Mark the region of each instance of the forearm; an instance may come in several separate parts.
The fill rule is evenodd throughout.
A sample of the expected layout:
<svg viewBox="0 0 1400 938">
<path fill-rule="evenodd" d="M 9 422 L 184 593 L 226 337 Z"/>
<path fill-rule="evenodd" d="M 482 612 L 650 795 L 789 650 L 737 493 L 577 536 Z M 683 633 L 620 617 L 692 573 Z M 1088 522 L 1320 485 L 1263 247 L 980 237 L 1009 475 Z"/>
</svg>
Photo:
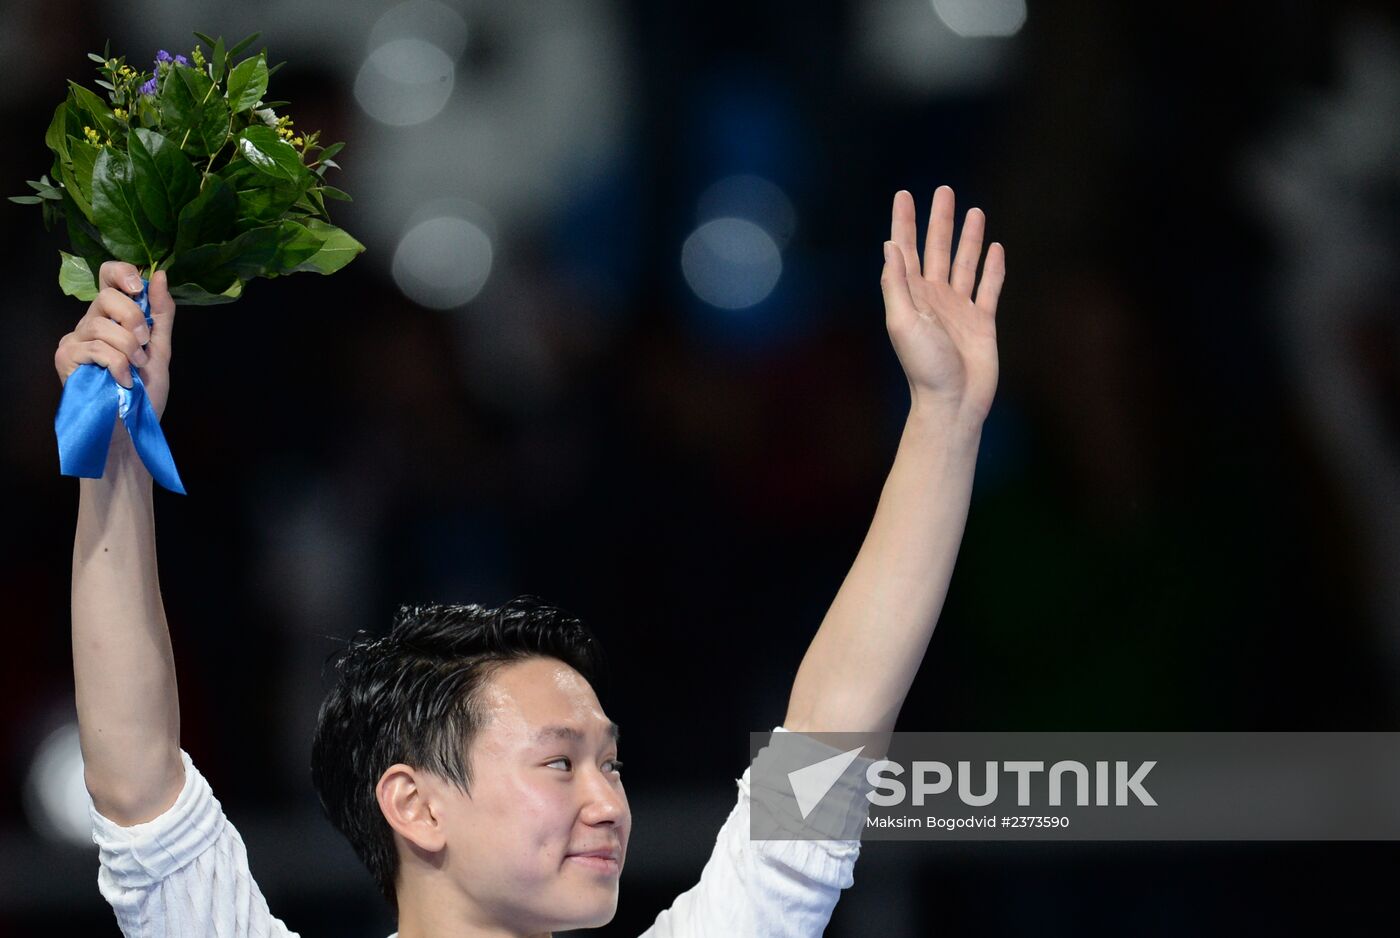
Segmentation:
<svg viewBox="0 0 1400 938">
<path fill-rule="evenodd" d="M 966 520 L 981 429 L 981 417 L 968 417 L 951 408 L 929 407 L 912 409 L 872 523 L 858 555 L 800 665 L 784 725 L 791 730 L 813 732 L 890 732 L 921 662 L 945 599 Z"/>
<path fill-rule="evenodd" d="M 86 781 L 98 811 L 116 821 L 128 824 L 151 819 L 172 803 L 184 778 L 179 752 L 179 713 L 174 663 L 159 586 L 155 545 L 151 479 L 120 426 L 114 436 L 105 477 L 80 480 L 80 501 L 74 548 L 72 590 L 72 638 L 76 700 Z"/>
</svg>

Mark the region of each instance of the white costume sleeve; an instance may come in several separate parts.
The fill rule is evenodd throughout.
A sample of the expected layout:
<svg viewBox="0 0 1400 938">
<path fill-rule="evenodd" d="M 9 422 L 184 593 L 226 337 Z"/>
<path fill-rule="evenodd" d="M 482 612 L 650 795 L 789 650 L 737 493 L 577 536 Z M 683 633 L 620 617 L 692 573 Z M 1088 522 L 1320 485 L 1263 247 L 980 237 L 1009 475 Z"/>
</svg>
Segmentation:
<svg viewBox="0 0 1400 938">
<path fill-rule="evenodd" d="M 738 781 L 739 794 L 737 804 L 721 828 L 715 848 L 697 885 L 682 895 L 656 921 L 641 938 L 713 938 L 720 935 L 741 938 L 814 938 L 823 934 L 842 890 L 853 884 L 853 867 L 860 851 L 860 840 L 753 840 L 750 829 L 751 768 Z M 864 792 L 855 785 L 838 784 L 827 797 L 835 803 L 845 803 L 863 816 Z"/>
<path fill-rule="evenodd" d="M 181 752 L 186 781 L 176 801 L 167 811 L 151 821 L 124 828 L 91 808 L 94 840 L 100 848 L 99 891 L 113 908 L 123 935 L 132 938 L 297 938 L 281 921 L 273 917 L 250 872 L 243 840 L 232 824 L 227 820 L 206 779 L 195 769 L 187 753 Z"/>
</svg>

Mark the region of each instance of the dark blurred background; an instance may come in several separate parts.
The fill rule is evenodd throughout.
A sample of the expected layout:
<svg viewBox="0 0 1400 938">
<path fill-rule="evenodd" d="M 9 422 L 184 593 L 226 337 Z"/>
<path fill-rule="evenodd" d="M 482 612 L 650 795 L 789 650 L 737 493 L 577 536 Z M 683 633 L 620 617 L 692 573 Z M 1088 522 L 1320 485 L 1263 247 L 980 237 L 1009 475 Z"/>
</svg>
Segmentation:
<svg viewBox="0 0 1400 938">
<path fill-rule="evenodd" d="M 878 278 L 893 192 L 914 192 L 922 231 L 936 184 L 985 209 L 1011 271 L 999 313 L 1002 383 L 984 434 L 971 517 L 948 604 L 899 726 L 909 730 L 1396 730 L 1400 656 L 1400 283 L 1400 27 L 1384 2 L 1157 3 L 913 0 L 652 3 L 597 0 L 272 2 L 36 0 L 2 5 L 3 194 L 17 195 L 50 164 L 42 135 L 67 79 L 93 80 L 85 52 L 111 48 L 144 67 L 159 47 L 188 54 L 194 29 L 235 39 L 260 30 L 297 129 L 348 142 L 332 182 L 356 196 L 332 215 L 369 249 L 341 274 L 255 282 L 236 306 L 181 309 L 167 431 L 190 496 L 157 496 L 163 584 L 180 676 L 185 744 L 242 832 L 271 909 L 304 936 L 385 936 L 393 924 L 351 851 L 320 816 L 306 766 L 326 655 L 355 630 L 383 631 L 399 602 L 543 596 L 585 617 L 611 654 L 604 704 L 622 726 L 636 829 L 612 935 L 636 934 L 697 877 L 748 758 L 747 733 L 780 723 L 792 674 L 862 538 L 898 438 L 908 393 L 884 332 Z M 85 308 L 57 290 L 58 235 L 43 232 L 37 209 L 0 202 L 10 311 L 0 373 L 5 515 L 0 670 L 0 935 L 116 935 L 100 896 L 74 755 L 67 593 L 77 485 L 59 476 L 51 420 L 60 394 L 50 356 Z M 828 934 L 1229 934 L 1393 927 L 1394 845 L 890 844 L 868 844 Z"/>
</svg>

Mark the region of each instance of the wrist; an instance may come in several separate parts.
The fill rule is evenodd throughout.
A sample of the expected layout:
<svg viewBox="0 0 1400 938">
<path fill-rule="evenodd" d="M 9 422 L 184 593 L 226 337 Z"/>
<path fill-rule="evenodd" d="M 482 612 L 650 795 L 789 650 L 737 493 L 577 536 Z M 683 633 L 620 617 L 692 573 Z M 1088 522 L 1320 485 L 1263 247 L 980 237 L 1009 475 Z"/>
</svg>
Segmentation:
<svg viewBox="0 0 1400 938">
<path fill-rule="evenodd" d="M 134 485 L 139 489 L 150 490 L 152 478 L 141 459 L 125 426 L 118 420 L 114 428 L 102 477 L 98 479 L 83 479 L 82 484 L 85 488 L 91 486 L 109 489 L 118 486 L 125 488 Z"/>
<path fill-rule="evenodd" d="M 961 446 L 975 450 L 980 440 L 981 431 L 986 415 L 986 408 L 970 406 L 963 400 L 918 393 L 914 390 L 911 394 L 910 410 L 906 420 L 906 435 L 937 437 L 946 446 Z"/>
</svg>

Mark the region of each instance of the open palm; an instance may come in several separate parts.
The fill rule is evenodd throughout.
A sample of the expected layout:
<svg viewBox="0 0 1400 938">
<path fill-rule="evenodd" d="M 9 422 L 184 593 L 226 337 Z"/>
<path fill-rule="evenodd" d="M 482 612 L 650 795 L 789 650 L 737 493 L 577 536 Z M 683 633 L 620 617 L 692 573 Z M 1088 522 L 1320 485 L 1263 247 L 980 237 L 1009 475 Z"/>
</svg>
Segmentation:
<svg viewBox="0 0 1400 938">
<path fill-rule="evenodd" d="M 934 193 L 922 264 L 916 247 L 917 227 L 913 196 L 903 189 L 896 194 L 892 208 L 891 241 L 886 246 L 886 262 L 881 278 L 888 332 L 910 385 L 914 404 L 948 404 L 979 421 L 990 408 L 998 377 L 995 319 L 997 301 L 1005 276 L 1005 254 L 1000 243 L 993 243 L 988 250 L 980 284 L 976 282 L 985 228 L 985 215 L 975 207 L 967 213 L 956 255 L 951 254 L 954 223 L 954 193 L 948 186 L 941 186 Z"/>
</svg>

